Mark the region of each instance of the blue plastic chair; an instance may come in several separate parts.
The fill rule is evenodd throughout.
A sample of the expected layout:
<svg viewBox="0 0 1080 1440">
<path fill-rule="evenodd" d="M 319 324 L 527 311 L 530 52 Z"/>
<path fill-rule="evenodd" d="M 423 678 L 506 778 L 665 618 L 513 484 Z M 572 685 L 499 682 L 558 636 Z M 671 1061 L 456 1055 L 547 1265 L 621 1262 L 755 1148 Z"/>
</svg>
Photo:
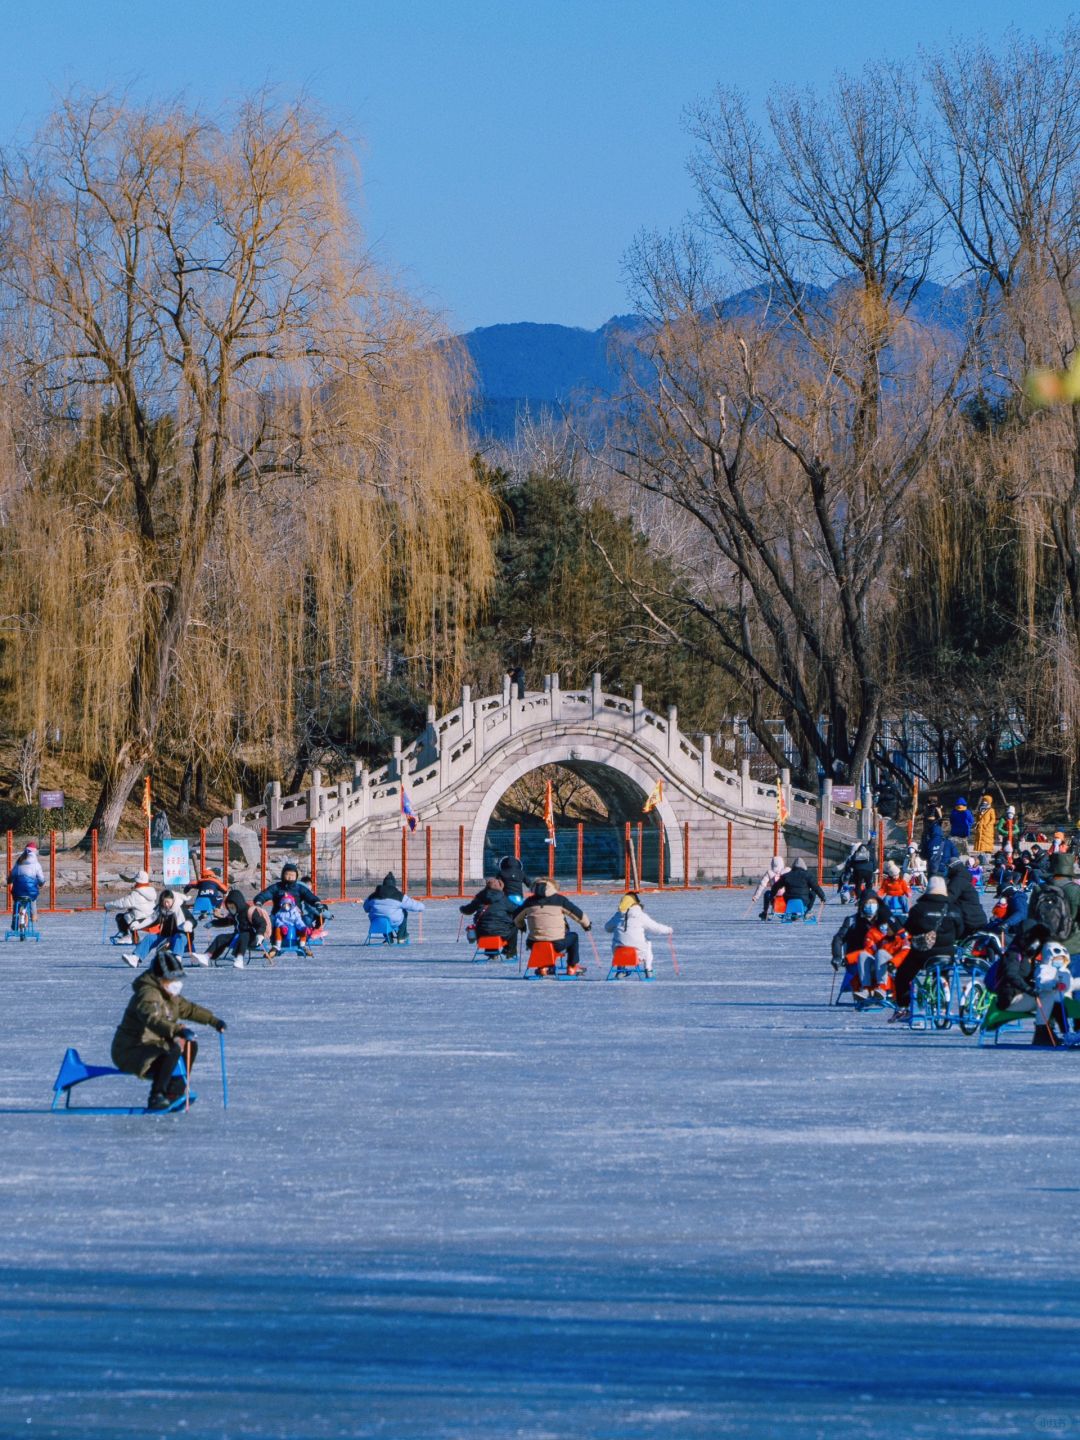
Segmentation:
<svg viewBox="0 0 1080 1440">
<path fill-rule="evenodd" d="M 182 1095 L 165 1111 L 148 1113 L 145 1106 L 72 1107 L 71 1102 L 71 1091 L 75 1086 L 93 1079 L 125 1073 L 111 1066 L 95 1066 L 86 1064 L 76 1049 L 69 1047 L 66 1051 L 53 1088 L 51 1111 L 72 1111 L 76 1113 L 117 1114 L 167 1113 L 184 1107 L 185 1097 L 189 1105 L 197 1097 L 192 1093 Z M 187 1071 L 182 1054 L 178 1059 L 172 1074 L 181 1078 L 187 1090 Z"/>
<path fill-rule="evenodd" d="M 783 916 L 781 917 L 782 923 L 792 923 L 796 920 L 805 918 L 806 914 L 806 907 L 803 901 L 796 899 L 791 899 L 786 901 L 786 906 Z"/>
<path fill-rule="evenodd" d="M 374 944 L 392 944 L 396 935 L 396 928 L 387 916 L 369 916 L 369 931 L 364 945 L 370 946 Z"/>
</svg>

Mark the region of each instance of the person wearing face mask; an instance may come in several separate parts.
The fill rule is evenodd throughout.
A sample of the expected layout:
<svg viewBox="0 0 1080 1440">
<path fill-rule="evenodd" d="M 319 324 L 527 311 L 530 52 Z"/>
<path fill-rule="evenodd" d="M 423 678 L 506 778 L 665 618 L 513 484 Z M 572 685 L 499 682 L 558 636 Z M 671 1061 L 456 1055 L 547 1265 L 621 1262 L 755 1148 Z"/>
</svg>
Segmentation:
<svg viewBox="0 0 1080 1440">
<path fill-rule="evenodd" d="M 184 973 L 181 963 L 169 949 L 162 949 L 156 953 L 148 970 L 136 978 L 132 987 L 134 993 L 115 1032 L 111 1049 L 112 1062 L 118 1070 L 152 1081 L 147 1109 L 164 1110 L 184 1094 L 183 1080 L 173 1074 L 186 1042 L 189 1047 L 188 1070 L 193 1066 L 198 1046 L 182 1022 L 187 1021 L 210 1026 L 222 1033 L 226 1028 L 225 1022 L 208 1010 L 184 998 L 181 993 Z"/>
</svg>

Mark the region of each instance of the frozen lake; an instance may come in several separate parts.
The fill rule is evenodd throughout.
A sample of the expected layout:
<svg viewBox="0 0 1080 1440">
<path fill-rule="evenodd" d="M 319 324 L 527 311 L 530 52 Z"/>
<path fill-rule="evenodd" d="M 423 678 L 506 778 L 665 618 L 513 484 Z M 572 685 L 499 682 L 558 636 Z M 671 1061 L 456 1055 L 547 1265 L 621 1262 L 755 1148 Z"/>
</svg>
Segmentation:
<svg viewBox="0 0 1080 1440">
<path fill-rule="evenodd" d="M 1080 1299 L 1074 1250 L 1080 1169 L 1073 1129 L 1080 1054 L 981 1049 L 957 1033 L 915 1035 L 874 1015 L 829 1008 L 828 939 L 841 912 L 832 905 L 819 929 L 744 921 L 748 893 L 670 893 L 648 898 L 650 913 L 676 927 L 681 978 L 675 979 L 661 941 L 656 984 L 606 983 L 586 940 L 587 981 L 522 983 L 509 965 L 472 966 L 454 902 L 429 905 L 424 944 L 401 950 L 358 948 L 367 928 L 358 906 L 338 907 L 329 942 L 310 960 L 285 956 L 274 969 L 190 971 L 185 992 L 229 1021 L 230 1109 L 222 1111 L 215 1035 L 202 1031 L 196 1105 L 187 1117 L 81 1117 L 45 1114 L 64 1047 L 103 1064 L 134 975 L 115 950 L 100 946 L 100 916 L 43 916 L 43 943 L 1 946 L 0 1435 L 75 1437 L 481 1437 L 485 1440 L 642 1437 L 1036 1436 L 1080 1433 Z M 127 1078 L 85 1089 L 137 1104 L 147 1087 Z M 599 929 L 616 902 L 606 894 L 583 899 Z"/>
</svg>

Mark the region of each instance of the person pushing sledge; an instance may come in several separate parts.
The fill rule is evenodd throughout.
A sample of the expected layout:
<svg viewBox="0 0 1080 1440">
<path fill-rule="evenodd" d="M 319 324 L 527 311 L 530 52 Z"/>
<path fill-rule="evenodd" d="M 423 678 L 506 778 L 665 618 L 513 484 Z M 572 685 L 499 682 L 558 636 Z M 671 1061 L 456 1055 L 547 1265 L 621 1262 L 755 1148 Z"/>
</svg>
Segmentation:
<svg viewBox="0 0 1080 1440">
<path fill-rule="evenodd" d="M 111 1049 L 112 1062 L 118 1070 L 152 1081 L 147 1107 L 150 1111 L 167 1109 L 184 1094 L 184 1081 L 173 1072 L 186 1044 L 188 1048 L 187 1065 L 189 1080 L 198 1046 L 182 1022 L 188 1021 L 212 1027 L 220 1033 L 225 1031 L 226 1023 L 210 1011 L 182 997 L 184 971 L 181 962 L 170 950 L 162 949 L 155 954 L 149 970 L 138 976 L 132 984 L 133 993 L 114 1036 Z"/>
</svg>

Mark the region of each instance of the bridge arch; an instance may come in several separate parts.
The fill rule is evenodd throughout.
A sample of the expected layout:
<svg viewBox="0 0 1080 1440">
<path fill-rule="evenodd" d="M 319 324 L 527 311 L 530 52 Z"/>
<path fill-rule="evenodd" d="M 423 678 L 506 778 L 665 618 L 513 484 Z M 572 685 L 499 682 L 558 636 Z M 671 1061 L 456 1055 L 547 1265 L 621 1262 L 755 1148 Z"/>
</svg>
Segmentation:
<svg viewBox="0 0 1080 1440">
<path fill-rule="evenodd" d="M 506 760 L 485 778 L 484 787 L 476 804 L 468 837 L 469 875 L 483 875 L 484 846 L 487 830 L 496 806 L 509 787 L 524 776 L 545 765 L 558 765 L 579 773 L 603 795 L 607 792 L 619 796 L 623 812 L 637 806 L 637 813 L 659 776 L 649 772 L 629 747 L 615 747 L 570 735 L 551 738 L 529 747 L 528 752 Z M 671 879 L 682 879 L 682 857 L 678 821 L 670 801 L 666 795 L 657 808 L 669 860 Z"/>
</svg>

